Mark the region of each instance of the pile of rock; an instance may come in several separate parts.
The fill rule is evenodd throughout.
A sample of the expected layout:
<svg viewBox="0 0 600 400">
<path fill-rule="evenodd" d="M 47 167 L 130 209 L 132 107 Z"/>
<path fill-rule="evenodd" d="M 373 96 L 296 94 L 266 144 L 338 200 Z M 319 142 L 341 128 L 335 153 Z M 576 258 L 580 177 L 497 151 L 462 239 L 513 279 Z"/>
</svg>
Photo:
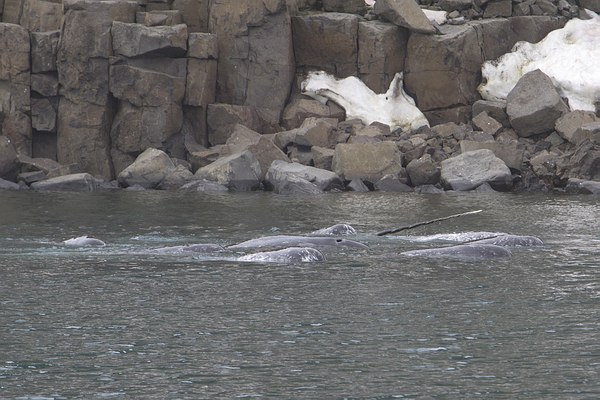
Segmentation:
<svg viewBox="0 0 600 400">
<path fill-rule="evenodd" d="M 569 191 L 598 192 L 594 181 L 600 180 L 600 118 L 592 112 L 569 111 L 549 79 L 538 71 L 524 76 L 505 103 L 482 101 L 478 93 L 482 63 L 508 52 L 519 39 L 534 42 L 561 26 L 578 10 L 571 4 L 538 0 L 525 2 L 440 0 L 425 5 L 447 11 L 451 19 L 445 24 L 432 23 L 413 0 L 378 0 L 372 8 L 362 0 L 235 0 L 216 2 L 205 0 L 178 0 L 157 2 L 66 0 L 61 4 L 46 1 L 4 0 L 0 37 L 0 187 L 45 190 L 89 190 L 125 188 L 207 191 L 273 190 L 278 193 L 318 193 L 334 190 L 438 191 L 447 190 L 546 190 L 566 187 Z M 323 70 L 339 77 L 357 76 L 376 93 L 385 93 L 396 72 L 404 71 L 405 87 L 432 125 L 411 131 L 392 130 L 386 125 L 345 119 L 344 110 L 331 101 L 324 104 L 300 94 L 299 83 L 311 70 Z M 556 5 L 557 12 L 538 11 Z"/>
</svg>

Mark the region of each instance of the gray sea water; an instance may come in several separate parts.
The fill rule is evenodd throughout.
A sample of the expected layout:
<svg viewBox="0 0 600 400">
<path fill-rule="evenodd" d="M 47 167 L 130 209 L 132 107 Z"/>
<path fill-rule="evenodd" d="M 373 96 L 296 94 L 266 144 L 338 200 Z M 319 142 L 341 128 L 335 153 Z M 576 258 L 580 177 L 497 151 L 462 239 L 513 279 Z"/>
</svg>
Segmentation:
<svg viewBox="0 0 600 400">
<path fill-rule="evenodd" d="M 0 399 L 390 399 L 405 398 L 468 399 L 600 399 L 600 197 L 511 194 L 422 194 L 345 193 L 295 198 L 264 193 L 213 195 L 123 191 L 110 193 L 64 193 L 0 192 Z M 152 254 L 152 248 L 195 243 L 232 244 L 264 235 L 305 233 L 339 222 L 349 223 L 359 231 L 352 239 L 368 244 L 369 250 L 324 251 L 326 262 L 301 264 L 251 263 L 222 258 Z M 514 250 L 512 258 L 474 262 L 406 257 L 399 252 L 433 246 L 419 235 L 495 231 L 541 237 L 544 247 Z M 374 235 L 377 231 L 477 209 L 483 212 L 381 237 Z M 67 248 L 59 242 L 87 233 L 108 243 L 102 248 Z"/>
</svg>

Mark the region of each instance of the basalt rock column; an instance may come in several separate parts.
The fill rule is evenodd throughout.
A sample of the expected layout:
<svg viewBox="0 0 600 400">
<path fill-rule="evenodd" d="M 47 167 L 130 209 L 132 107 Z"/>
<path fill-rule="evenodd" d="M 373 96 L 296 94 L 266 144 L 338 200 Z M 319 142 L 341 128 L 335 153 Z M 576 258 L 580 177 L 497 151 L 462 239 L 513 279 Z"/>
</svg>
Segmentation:
<svg viewBox="0 0 600 400">
<path fill-rule="evenodd" d="M 216 102 L 254 107 L 263 119 L 274 125 L 278 123 L 291 89 L 295 67 L 289 6 L 286 0 L 213 0 L 210 12 L 210 32 L 217 34 L 219 53 Z"/>
<path fill-rule="evenodd" d="M 29 32 L 24 28 L 14 24 L 0 23 L 0 52 L 1 56 L 0 67 L 0 135 L 7 136 L 19 154 L 31 155 L 31 122 L 29 114 L 30 110 L 30 62 L 29 58 L 30 46 Z"/>
</svg>

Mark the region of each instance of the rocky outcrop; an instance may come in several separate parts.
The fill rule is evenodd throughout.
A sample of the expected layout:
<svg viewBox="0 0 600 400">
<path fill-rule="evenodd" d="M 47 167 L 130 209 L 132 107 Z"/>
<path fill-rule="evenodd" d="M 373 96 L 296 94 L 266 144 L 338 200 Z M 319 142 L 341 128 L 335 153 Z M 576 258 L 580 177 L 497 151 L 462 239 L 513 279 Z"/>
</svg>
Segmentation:
<svg viewBox="0 0 600 400">
<path fill-rule="evenodd" d="M 295 186 L 294 191 L 299 191 L 304 193 L 315 192 L 319 192 L 343 189 L 343 184 L 339 176 L 333 172 L 296 163 L 291 163 L 279 160 L 275 160 L 271 165 L 267 173 L 265 181 L 267 188 L 270 188 L 279 193 L 290 192 L 290 183 Z"/>
<path fill-rule="evenodd" d="M 18 156 L 16 151 L 14 147 L 9 138 L 4 136 L 0 136 L 0 178 L 9 179 L 14 179 L 18 166 Z"/>
<path fill-rule="evenodd" d="M 290 9 L 285 0 L 222 0 L 211 4 L 209 30 L 217 36 L 219 51 L 219 60 L 217 82 L 217 102 L 255 107 L 272 125 L 277 125 L 289 95 L 295 69 L 290 13 Z"/>
<path fill-rule="evenodd" d="M 445 160 L 441 164 L 441 183 L 447 188 L 459 191 L 463 191 L 475 189 L 486 182 L 493 188 L 497 190 L 510 190 L 512 187 L 512 176 L 510 171 L 504 162 L 495 156 L 492 151 L 485 149 L 467 152 L 455 157 Z"/>
<path fill-rule="evenodd" d="M 412 0 L 378 0 L 374 6 L 374 10 L 375 14 L 396 25 L 407 28 L 412 31 L 429 34 L 433 34 L 437 31 L 418 5 Z"/>
<path fill-rule="evenodd" d="M 507 112 L 511 125 L 520 136 L 526 137 L 553 130 L 557 119 L 567 112 L 568 108 L 561 98 L 557 90 L 549 77 L 539 70 L 535 70 L 524 75 L 517 83 L 514 88 L 507 96 Z"/>
<path fill-rule="evenodd" d="M 32 189 L 40 191 L 73 191 L 82 192 L 95 191 L 97 188 L 97 183 L 93 176 L 88 173 L 79 173 L 77 174 L 71 174 L 39 181 L 31 184 Z"/>
<path fill-rule="evenodd" d="M 115 175 L 111 159 L 110 132 L 115 106 L 109 91 L 109 59 L 112 55 L 111 29 L 114 21 L 127 22 L 134 22 L 137 3 L 116 1 L 100 2 L 85 0 L 72 0 L 65 3 L 64 22 L 57 54 L 57 66 L 59 81 L 62 87 L 58 111 L 57 158 L 60 163 L 80 163 L 84 169 L 92 174 L 109 179 Z"/>
<path fill-rule="evenodd" d="M 390 141 L 375 143 L 340 144 L 336 146 L 332 164 L 332 168 L 339 176 L 348 181 L 358 179 L 373 183 L 388 175 L 398 175 L 403 171 L 402 162 L 402 155 L 396 144 Z"/>
<path fill-rule="evenodd" d="M 194 176 L 197 179 L 202 179 L 212 181 L 222 185 L 233 191 L 250 191 L 259 189 L 262 179 L 261 180 L 262 173 L 260 163 L 250 151 L 247 150 L 242 152 L 237 153 L 221 158 L 210 164 L 197 170 Z"/>
<path fill-rule="evenodd" d="M 496 58 L 509 51 L 518 40 L 536 41 L 544 37 L 547 33 L 564 25 L 564 21 L 555 18 L 541 17 L 530 17 L 501 20 L 488 20 L 474 21 L 461 25 L 443 25 L 440 29 L 443 35 L 411 34 L 408 41 L 405 65 L 405 82 L 408 93 L 414 95 L 418 107 L 423 111 L 433 125 L 451 120 L 455 122 L 467 122 L 470 116 L 470 110 L 459 108 L 469 106 L 480 98 L 476 88 L 481 82 L 481 66 L 484 61 Z M 439 109 L 447 109 L 447 113 L 439 113 Z M 454 114 L 448 110 L 455 110 Z"/>
<path fill-rule="evenodd" d="M 445 189 L 551 190 L 569 187 L 585 192 L 578 180 L 593 182 L 600 179 L 597 171 L 600 128 L 598 113 L 569 110 L 550 81 L 538 73 L 525 76 L 506 101 L 481 100 L 478 89 L 482 82 L 481 64 L 505 54 L 520 39 L 535 43 L 579 13 L 575 3 L 540 0 L 527 2 L 447 0 L 379 0 L 371 8 L 362 0 L 175 0 L 168 2 L 65 0 L 61 3 L 35 0 L 0 0 L 0 176 L 22 187 L 43 187 L 46 181 L 68 174 L 68 184 L 48 183 L 58 191 L 62 187 L 83 190 L 122 187 L 209 192 L 265 189 L 284 194 L 315 194 L 330 190 L 364 190 L 436 192 Z M 338 78 L 357 77 L 366 84 L 365 93 L 386 93 L 398 72 L 404 72 L 404 82 L 388 90 L 394 99 L 404 87 L 431 124 L 431 128 L 357 120 L 334 100 L 308 98 L 300 92 L 300 84 L 314 69 L 328 71 Z M 467 164 L 478 165 L 478 173 L 467 181 L 450 176 L 451 165 L 471 156 Z M 362 94 L 355 92 L 350 95 L 360 105 Z M 382 114 L 379 104 L 367 113 Z M 337 183 L 323 186 L 324 176 Z"/>
<path fill-rule="evenodd" d="M 156 188 L 165 178 L 171 171 L 175 170 L 176 166 L 166 153 L 157 149 L 149 148 L 137 157 L 135 161 L 121 172 L 118 176 L 118 180 L 121 185 L 125 187 L 137 185 L 147 189 Z"/>
<path fill-rule="evenodd" d="M 0 134 L 8 137 L 17 151 L 31 156 L 32 137 L 30 113 L 30 74 L 31 70 L 30 63 L 30 36 L 28 31 L 23 27 L 14 24 L 0 23 L 0 52 L 2 59 L 0 66 Z"/>
</svg>

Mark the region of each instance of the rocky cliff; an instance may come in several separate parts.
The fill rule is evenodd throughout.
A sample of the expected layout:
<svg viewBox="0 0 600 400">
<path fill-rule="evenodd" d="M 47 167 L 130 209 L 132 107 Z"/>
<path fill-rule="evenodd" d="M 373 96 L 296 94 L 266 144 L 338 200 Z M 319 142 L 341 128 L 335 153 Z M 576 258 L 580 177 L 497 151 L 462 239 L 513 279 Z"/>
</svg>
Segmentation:
<svg viewBox="0 0 600 400">
<path fill-rule="evenodd" d="M 163 183 L 163 189 L 205 178 L 235 189 L 228 179 L 206 171 L 218 160 L 232 170 L 230 157 L 246 171 L 256 170 L 258 184 L 242 187 L 275 187 L 264 180 L 273 160 L 284 160 L 336 173 L 343 182 L 338 187 L 379 189 L 431 185 L 455 189 L 440 174 L 443 161 L 465 152 L 487 149 L 507 166 L 508 178 L 482 180 L 500 189 L 564 187 L 568 178 L 600 181 L 599 118 L 593 113 L 575 113 L 555 105 L 549 126 L 531 134 L 529 114 L 510 120 L 505 104 L 482 101 L 477 89 L 481 82 L 481 65 L 509 51 L 517 41 L 536 42 L 580 13 L 580 6 L 600 12 L 599 0 L 581 0 L 577 3 L 564 0 L 422 0 L 420 5 L 412 0 L 378 0 L 373 7 L 363 0 L 63 0 L 0 0 L 0 177 L 27 185 L 61 175 L 87 173 L 106 182 L 119 177 L 120 184 L 127 187 L 132 165 L 150 148 L 169 156 L 173 171 L 181 172 L 172 184 Z M 343 109 L 331 101 L 323 104 L 300 93 L 300 82 L 312 70 L 323 70 L 338 77 L 357 76 L 375 93 L 385 93 L 397 72 L 404 72 L 404 86 L 433 128 L 396 132 L 376 123 L 366 126 L 359 121 L 346 121 Z M 554 127 L 560 117 L 571 122 L 568 128 Z M 145 187 L 158 187 L 165 177 L 158 182 Z"/>
</svg>

